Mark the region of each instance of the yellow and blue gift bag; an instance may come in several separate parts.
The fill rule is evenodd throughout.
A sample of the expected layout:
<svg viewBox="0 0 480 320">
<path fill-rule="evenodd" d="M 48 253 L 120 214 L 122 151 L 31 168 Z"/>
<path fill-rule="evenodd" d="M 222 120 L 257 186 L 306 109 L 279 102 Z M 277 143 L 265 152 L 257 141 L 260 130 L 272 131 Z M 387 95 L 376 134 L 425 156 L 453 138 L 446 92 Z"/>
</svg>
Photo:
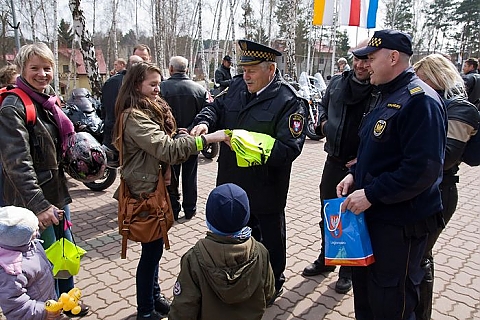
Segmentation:
<svg viewBox="0 0 480 320">
<path fill-rule="evenodd" d="M 364 212 L 357 215 L 348 210 L 341 212 L 341 205 L 345 200 L 345 198 L 332 199 L 324 200 L 324 211 L 325 243 L 325 265 L 358 266 L 366 266 L 371 264 L 375 261 L 368 231 L 365 220 Z"/>
</svg>

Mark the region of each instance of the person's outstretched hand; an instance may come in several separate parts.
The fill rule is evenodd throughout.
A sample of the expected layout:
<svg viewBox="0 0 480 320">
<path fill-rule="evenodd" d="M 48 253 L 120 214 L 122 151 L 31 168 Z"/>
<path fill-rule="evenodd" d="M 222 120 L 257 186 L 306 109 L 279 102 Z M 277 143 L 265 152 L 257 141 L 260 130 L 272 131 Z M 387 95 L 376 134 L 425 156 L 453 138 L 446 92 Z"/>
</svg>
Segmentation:
<svg viewBox="0 0 480 320">
<path fill-rule="evenodd" d="M 190 135 L 194 136 L 198 136 L 203 134 L 207 134 L 208 132 L 208 127 L 207 125 L 202 123 L 203 124 L 199 124 L 192 128 L 191 132 L 190 130 Z"/>
</svg>

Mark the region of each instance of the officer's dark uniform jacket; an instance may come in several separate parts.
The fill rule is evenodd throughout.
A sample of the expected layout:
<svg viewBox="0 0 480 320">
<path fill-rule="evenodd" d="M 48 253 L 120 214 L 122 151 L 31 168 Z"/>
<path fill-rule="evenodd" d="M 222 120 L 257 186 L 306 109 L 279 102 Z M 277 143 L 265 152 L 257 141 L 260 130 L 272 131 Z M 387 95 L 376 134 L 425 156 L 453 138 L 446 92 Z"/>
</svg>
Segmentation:
<svg viewBox="0 0 480 320">
<path fill-rule="evenodd" d="M 160 87 L 161 95 L 167 102 L 170 106 L 175 119 L 179 128 L 190 128 L 193 120 L 207 102 L 207 93 L 206 89 L 192 80 L 184 73 L 174 73 L 171 77 L 166 80 L 161 82 Z"/>
<path fill-rule="evenodd" d="M 221 86 L 218 89 L 219 93 L 220 92 L 227 88 L 229 85 L 232 78 L 230 71 L 230 68 L 226 68 L 222 63 L 220 66 L 215 72 L 214 79 L 215 77 L 215 83 L 217 83 Z"/>
<path fill-rule="evenodd" d="M 345 163 L 352 159 L 338 159 L 341 156 L 340 151 L 341 144 L 354 143 L 346 139 L 342 139 L 347 113 L 347 107 L 345 97 L 346 88 L 350 77 L 354 77 L 354 70 L 350 70 L 334 76 L 331 80 L 320 103 L 319 112 L 319 124 L 328 119 L 322 130 L 322 126 L 320 125 L 316 128 L 316 133 L 327 138 L 323 148 L 329 155 Z M 365 105 L 358 105 L 359 108 L 363 108 L 363 112 L 367 113 L 370 105 L 373 101 L 373 98 L 363 102 Z M 370 85 L 365 85 L 366 90 L 370 90 Z M 358 148 L 358 143 L 354 148 Z"/>
<path fill-rule="evenodd" d="M 208 104 L 195 119 L 195 123 L 206 123 L 210 133 L 218 129 L 240 129 L 267 134 L 276 139 L 273 149 L 266 165 L 250 167 L 238 167 L 235 154 L 226 144 L 222 143 L 218 160 L 217 186 L 228 182 L 235 183 L 245 190 L 249 197 L 251 210 L 257 214 L 267 214 L 283 212 L 286 202 L 292 163 L 300 154 L 306 137 L 303 129 L 298 135 L 291 132 L 292 115 L 297 115 L 302 118 L 304 127 L 306 111 L 305 102 L 287 82 L 283 80 L 277 70 L 273 81 L 260 95 L 247 103 L 249 94 L 245 83 L 241 75 L 235 76 L 227 92 L 217 97 L 212 104 Z"/>
<path fill-rule="evenodd" d="M 37 119 L 33 129 L 35 141 L 30 140 L 30 136 L 26 124 L 25 108 L 21 100 L 15 95 L 9 95 L 4 100 L 0 109 L 0 147 L 4 178 L 4 197 L 6 204 L 24 207 L 38 214 L 48 209 L 52 204 L 59 208 L 63 208 L 67 204 L 72 202 L 68 191 L 66 178 L 61 165 L 61 146 L 58 128 L 52 115 L 40 105 L 34 101 L 37 115 Z"/>
<path fill-rule="evenodd" d="M 355 184 L 358 189 L 364 189 L 366 197 L 372 205 L 366 212 L 367 220 L 385 221 L 386 223 L 405 226 L 438 214 L 442 209 L 441 197 L 439 187 L 441 181 L 447 128 L 445 108 L 438 94 L 415 75 L 411 67 L 389 83 L 378 86 L 379 93 L 375 108 L 365 117 L 360 130 L 361 143 L 356 165 L 351 169 L 354 173 Z"/>
</svg>

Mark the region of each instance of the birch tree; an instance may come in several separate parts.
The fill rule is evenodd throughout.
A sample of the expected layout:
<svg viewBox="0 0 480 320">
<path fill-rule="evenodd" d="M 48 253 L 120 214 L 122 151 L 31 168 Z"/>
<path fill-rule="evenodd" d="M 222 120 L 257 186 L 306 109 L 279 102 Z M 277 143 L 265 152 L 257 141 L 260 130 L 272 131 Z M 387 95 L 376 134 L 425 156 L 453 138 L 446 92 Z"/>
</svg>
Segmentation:
<svg viewBox="0 0 480 320">
<path fill-rule="evenodd" d="M 98 64 L 95 53 L 95 48 L 91 36 L 86 27 L 86 23 L 83 11 L 80 7 L 80 0 L 69 0 L 69 6 L 73 19 L 73 30 L 79 43 L 85 67 L 92 91 L 93 96 L 97 98 L 101 97 L 101 91 L 103 84 L 100 74 Z"/>
<path fill-rule="evenodd" d="M 285 49 L 284 53 L 286 56 L 286 72 L 295 80 L 297 80 L 296 59 L 295 60 L 296 52 L 296 47 L 295 43 L 296 37 L 296 30 L 298 22 L 297 19 L 297 13 L 299 1 L 297 0 L 279 0 L 278 3 L 277 9 L 275 13 L 280 28 L 279 37 L 285 39 Z M 288 19 L 283 18 L 288 16 Z"/>
</svg>

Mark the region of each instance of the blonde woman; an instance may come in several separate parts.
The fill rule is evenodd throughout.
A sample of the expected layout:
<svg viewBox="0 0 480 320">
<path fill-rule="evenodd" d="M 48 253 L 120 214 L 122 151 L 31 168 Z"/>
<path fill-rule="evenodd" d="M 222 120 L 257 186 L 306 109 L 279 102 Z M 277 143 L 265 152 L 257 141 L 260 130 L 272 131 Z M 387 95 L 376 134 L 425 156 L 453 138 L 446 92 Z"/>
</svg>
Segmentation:
<svg viewBox="0 0 480 320">
<path fill-rule="evenodd" d="M 456 183 L 460 180 L 457 174 L 463 151 L 469 138 L 477 132 L 479 123 L 479 113 L 475 106 L 468 102 L 463 80 L 453 64 L 440 54 L 431 54 L 418 61 L 413 67 L 418 77 L 439 93 L 447 107 L 448 126 L 442 182 L 440 186 L 443 206 L 443 218 L 446 226 L 455 211 L 458 200 L 458 193 Z M 430 233 L 422 262 L 422 266 L 426 273 L 420 287 L 420 302 L 415 312 L 417 320 L 427 320 L 431 319 L 434 271 L 432 249 L 442 230 L 440 228 L 437 233 Z"/>
<path fill-rule="evenodd" d="M 0 138 L 1 161 L 3 168 L 4 178 L 3 195 L 6 205 L 13 205 L 29 209 L 37 215 L 44 249 L 48 248 L 57 240 L 61 227 L 58 218 L 58 211 L 63 211 L 65 219 L 70 220 L 70 212 L 69 205 L 72 201 L 68 190 L 67 181 L 61 159 L 69 143 L 70 138 L 74 136 L 74 126 L 56 103 L 57 99 L 55 93 L 50 85 L 52 81 L 55 67 L 54 55 L 47 45 L 43 43 L 35 43 L 22 46 L 15 59 L 15 64 L 20 75 L 16 80 L 16 86 L 23 91 L 31 98 L 36 110 L 36 121 L 33 128 L 26 124 L 25 104 L 15 95 L 8 95 L 3 101 L 0 110 Z M 74 278 L 56 280 L 56 287 L 58 295 L 74 288 Z M 83 306 L 79 316 L 85 316 L 90 308 Z M 71 240 L 70 230 L 66 230 L 65 237 Z"/>
</svg>

